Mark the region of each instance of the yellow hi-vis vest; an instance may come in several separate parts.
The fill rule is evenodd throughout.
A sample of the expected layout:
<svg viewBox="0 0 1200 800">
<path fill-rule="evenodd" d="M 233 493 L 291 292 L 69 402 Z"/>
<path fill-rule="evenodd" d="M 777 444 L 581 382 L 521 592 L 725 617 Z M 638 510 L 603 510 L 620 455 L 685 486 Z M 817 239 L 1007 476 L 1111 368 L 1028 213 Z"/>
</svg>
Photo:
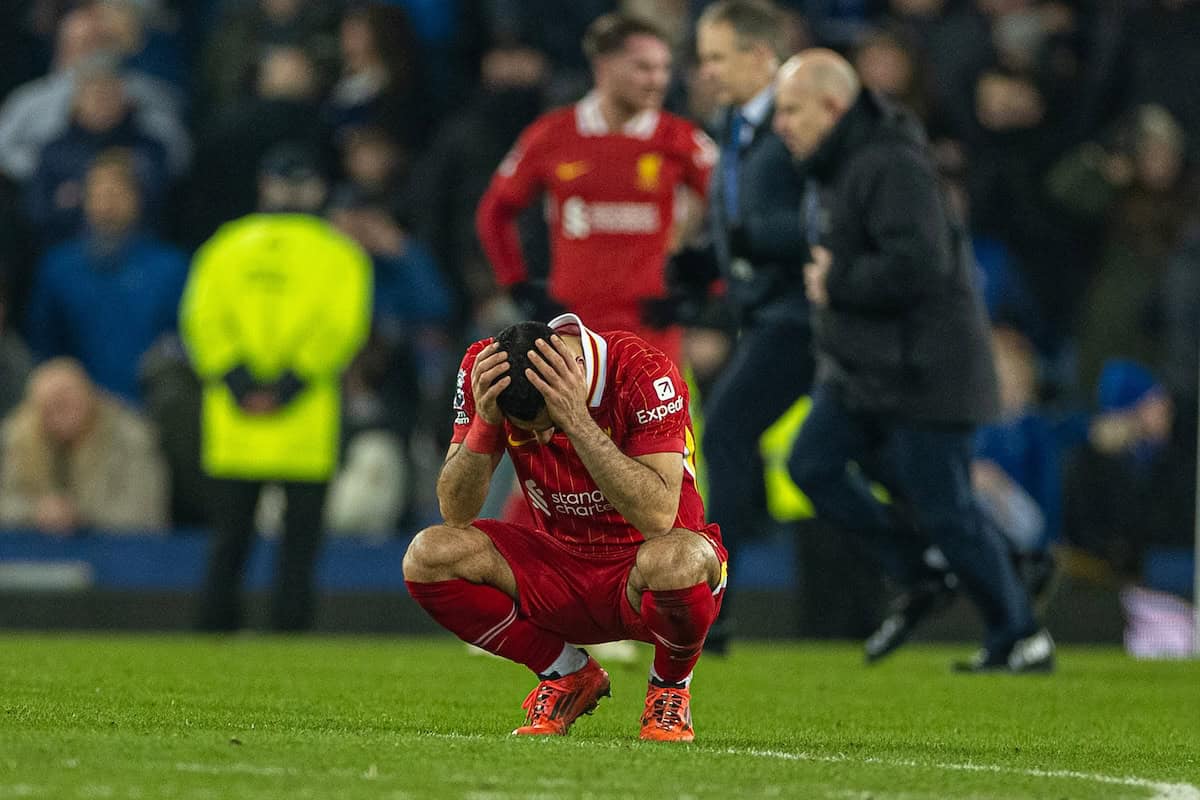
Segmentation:
<svg viewBox="0 0 1200 800">
<path fill-rule="evenodd" d="M 788 411 L 769 427 L 760 438 L 760 453 L 763 459 L 768 511 L 774 519 L 783 522 L 812 518 L 815 514 L 812 504 L 792 480 L 788 471 L 787 462 L 798 436 L 811 408 L 811 397 L 804 396 L 791 406 Z M 890 503 L 890 494 L 880 485 L 871 483 L 871 491 L 880 502 Z"/>
<path fill-rule="evenodd" d="M 217 478 L 322 481 L 330 478 L 335 468 L 339 446 L 341 406 L 340 377 L 366 339 L 371 318 L 372 266 L 363 249 L 319 218 L 297 214 L 254 214 L 223 226 L 196 254 L 180 309 L 181 331 L 194 367 L 204 385 L 202 420 L 202 450 L 204 471 Z M 242 412 L 222 378 L 237 366 L 244 366 L 257 381 L 271 384 L 289 370 L 307 384 L 294 400 L 276 413 L 255 416 Z"/>
</svg>

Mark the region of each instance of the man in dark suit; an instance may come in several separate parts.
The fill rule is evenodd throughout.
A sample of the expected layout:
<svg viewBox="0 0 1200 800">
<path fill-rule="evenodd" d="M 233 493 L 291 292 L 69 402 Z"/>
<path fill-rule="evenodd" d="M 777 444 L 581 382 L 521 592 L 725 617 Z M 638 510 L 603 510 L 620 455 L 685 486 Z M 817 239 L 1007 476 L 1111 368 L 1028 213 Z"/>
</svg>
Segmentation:
<svg viewBox="0 0 1200 800">
<path fill-rule="evenodd" d="M 807 50 L 789 60 L 778 74 L 775 129 L 809 175 L 820 183 L 829 223 L 804 270 L 819 364 L 812 408 L 789 460 L 789 472 L 822 517 L 868 541 L 886 570 L 910 591 L 913 604 L 879 635 L 885 646 L 897 646 L 939 593 L 947 574 L 953 574 L 981 612 L 987 630 L 982 650 L 960 670 L 1049 671 L 1054 665 L 1054 642 L 1038 625 L 998 534 L 983 524 L 972 494 L 970 469 L 974 427 L 996 416 L 998 392 L 981 300 L 941 195 L 923 131 L 912 115 L 862 90 L 851 64 L 830 50 Z M 930 542 L 941 551 L 950 572 L 928 566 L 924 554 Z M 868 476 L 888 487 L 894 501 L 886 506 L 871 494 Z M 873 650 L 869 639 L 868 659 L 886 653 Z"/>
<path fill-rule="evenodd" d="M 709 517 L 721 526 L 733 565 L 737 563 L 739 546 L 764 527 L 766 503 L 759 440 L 763 432 L 809 389 L 815 371 L 802 270 L 808 258 L 805 226 L 804 185 L 794 167 L 792 157 L 772 129 L 774 106 L 773 80 L 782 55 L 783 20 L 778 9 L 765 0 L 721 0 L 707 7 L 698 20 L 697 41 L 702 80 L 710 83 L 726 110 L 719 160 L 709 195 L 712 246 L 740 328 L 732 356 L 705 404 L 706 425 L 702 447 L 709 468 Z M 727 647 L 730 624 L 726 617 L 711 632 L 707 648 L 720 652 Z"/>
</svg>

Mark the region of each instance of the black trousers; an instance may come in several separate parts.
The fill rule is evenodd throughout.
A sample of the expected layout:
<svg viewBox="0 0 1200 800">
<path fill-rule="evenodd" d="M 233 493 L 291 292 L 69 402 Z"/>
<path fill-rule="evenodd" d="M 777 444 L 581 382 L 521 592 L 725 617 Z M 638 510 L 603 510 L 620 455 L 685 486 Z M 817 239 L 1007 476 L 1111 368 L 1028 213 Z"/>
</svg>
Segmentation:
<svg viewBox="0 0 1200 800">
<path fill-rule="evenodd" d="M 260 493 L 265 483 L 261 481 L 213 480 L 211 514 L 214 530 L 198 622 L 199 629 L 210 631 L 233 631 L 243 626 L 242 588 L 246 564 L 255 536 L 255 513 Z M 286 506 L 272 606 L 271 629 L 279 631 L 297 631 L 311 629 L 315 614 L 315 568 L 323 533 L 323 516 L 327 482 L 283 482 Z"/>
<path fill-rule="evenodd" d="M 933 425 L 849 411 L 836 388 L 823 384 L 814 391 L 812 408 L 796 441 L 788 465 L 792 478 L 811 500 L 819 517 L 860 536 L 888 573 L 903 584 L 912 584 L 926 569 L 922 556 L 929 544 L 936 544 L 980 611 L 987 628 L 985 646 L 999 651 L 1037 630 L 1028 595 L 1018 579 L 1000 534 L 984 522 L 973 495 L 970 473 L 974 430 L 968 425 Z M 889 507 L 871 493 L 871 479 L 887 487 L 895 500 Z"/>
<path fill-rule="evenodd" d="M 724 544 L 730 553 L 730 569 L 736 572 L 740 548 L 746 541 L 760 535 L 767 522 L 763 464 L 759 449 L 759 437 L 811 388 L 815 367 L 809 326 L 792 322 L 763 322 L 746 327 L 737 341 L 731 361 L 725 368 L 704 405 L 705 421 L 702 448 L 709 476 L 706 503 L 709 521 L 720 524 Z M 729 618 L 730 598 L 727 593 L 721 617 Z"/>
</svg>

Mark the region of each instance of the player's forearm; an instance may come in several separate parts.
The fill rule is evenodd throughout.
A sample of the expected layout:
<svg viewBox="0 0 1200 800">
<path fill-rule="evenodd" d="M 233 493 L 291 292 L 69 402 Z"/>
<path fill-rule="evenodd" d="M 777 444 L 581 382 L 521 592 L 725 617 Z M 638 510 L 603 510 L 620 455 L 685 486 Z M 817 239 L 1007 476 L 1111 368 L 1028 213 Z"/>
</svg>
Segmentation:
<svg viewBox="0 0 1200 800">
<path fill-rule="evenodd" d="M 527 272 L 516 224 L 520 209 L 505 203 L 489 192 L 480 203 L 476 216 L 476 231 L 482 247 L 493 270 L 497 284 L 504 287 L 526 280 Z"/>
<path fill-rule="evenodd" d="M 477 453 L 464 446 L 460 446 L 443 465 L 437 484 L 437 497 L 444 524 L 450 527 L 465 528 L 477 519 L 489 492 L 491 479 L 498 458 L 495 454 Z"/>
<path fill-rule="evenodd" d="M 679 497 L 678 491 L 672 491 L 657 472 L 622 453 L 609 437 L 595 423 L 568 434 L 577 453 L 604 496 L 622 516 L 648 539 L 666 534 L 673 528 L 678 509 Z"/>
</svg>

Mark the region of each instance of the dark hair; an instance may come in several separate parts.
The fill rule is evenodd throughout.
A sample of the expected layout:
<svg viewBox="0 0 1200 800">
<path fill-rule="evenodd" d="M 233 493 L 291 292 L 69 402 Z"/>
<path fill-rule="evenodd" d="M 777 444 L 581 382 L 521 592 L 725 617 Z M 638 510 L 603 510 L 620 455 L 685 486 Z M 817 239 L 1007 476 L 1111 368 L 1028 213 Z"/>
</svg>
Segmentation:
<svg viewBox="0 0 1200 800">
<path fill-rule="evenodd" d="M 501 411 L 507 416 L 523 421 L 534 420 L 545 406 L 545 399 L 525 375 L 525 370 L 531 366 L 527 353 L 535 347 L 535 342 L 541 338 L 549 342 L 554 330 L 542 322 L 526 321 L 505 328 L 495 338 L 502 350 L 507 353 L 510 367 L 506 374 L 511 378 L 511 382 L 498 396 L 497 403 Z"/>
<path fill-rule="evenodd" d="M 653 37 L 669 45 L 670 41 L 665 31 L 653 22 L 641 18 L 615 12 L 600 16 L 591 23 L 587 29 L 582 42 L 583 50 L 589 60 L 618 52 L 624 48 L 629 37 L 637 35 L 645 35 Z"/>
<path fill-rule="evenodd" d="M 786 57 L 786 27 L 782 15 L 775 5 L 767 0 L 720 0 L 704 9 L 699 19 L 699 24 L 726 23 L 733 29 L 739 40 L 739 48 L 748 49 L 755 44 L 767 44 L 780 59 Z"/>
<path fill-rule="evenodd" d="M 392 91 L 408 91 L 421 82 L 422 77 L 417 57 L 419 42 L 410 17 L 403 8 L 380 2 L 358 2 L 350 5 L 345 11 L 343 19 L 362 19 L 366 24 L 374 46 L 387 71 Z"/>
</svg>

